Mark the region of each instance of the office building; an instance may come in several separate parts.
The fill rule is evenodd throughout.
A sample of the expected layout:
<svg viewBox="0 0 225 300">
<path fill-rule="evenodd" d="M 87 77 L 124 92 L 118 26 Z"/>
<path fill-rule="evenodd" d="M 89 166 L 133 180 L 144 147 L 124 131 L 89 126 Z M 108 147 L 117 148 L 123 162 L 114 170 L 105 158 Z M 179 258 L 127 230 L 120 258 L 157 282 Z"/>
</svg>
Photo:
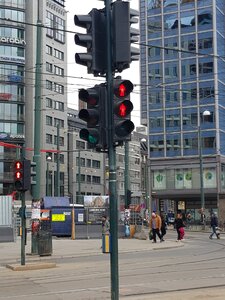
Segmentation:
<svg viewBox="0 0 225 300">
<path fill-rule="evenodd" d="M 1 0 L 0 3 L 0 82 L 0 171 L 0 194 L 3 195 L 11 194 L 14 189 L 14 180 L 13 175 L 14 161 L 19 157 L 18 154 L 19 147 L 23 145 L 25 140 L 25 62 L 25 49 L 27 44 L 27 40 L 25 36 L 25 0 L 11 1 L 5 1 Z"/>
<path fill-rule="evenodd" d="M 47 180 L 51 196 L 68 195 L 67 185 L 68 180 L 67 171 L 67 136 L 67 52 L 66 29 L 66 20 L 67 16 L 65 8 L 65 1 L 61 0 L 40 0 L 38 1 L 26 1 L 26 40 L 29 41 L 26 45 L 26 104 L 26 147 L 34 148 L 35 126 L 39 126 L 39 122 L 35 122 L 35 101 L 40 101 L 40 137 L 41 159 L 41 179 L 40 192 L 42 197 L 46 194 L 47 186 Z M 40 42 L 37 46 L 37 23 L 42 24 L 39 38 Z M 41 72 L 41 78 L 40 82 L 35 83 L 35 71 Z M 40 55 L 40 65 L 38 65 L 37 59 L 37 55 Z M 33 153 L 27 153 L 28 158 L 32 158 Z M 46 168 L 48 164 L 49 170 L 48 175 Z M 61 151 L 58 156 L 57 149 Z M 38 96 L 35 93 L 39 91 Z"/>
<path fill-rule="evenodd" d="M 140 0 L 141 57 L 141 81 L 142 85 L 141 98 L 141 121 L 143 125 L 148 125 L 148 142 L 151 174 L 150 185 L 152 198 L 162 210 L 169 210 L 168 201 L 174 200 L 176 210 L 180 209 L 184 212 L 190 212 L 196 220 L 200 219 L 200 211 L 203 206 L 207 219 L 212 210 L 218 210 L 220 219 L 224 221 L 225 199 L 225 145 L 224 66 L 225 42 L 224 44 L 225 10 L 223 1 L 204 0 L 183 0 L 151 1 Z"/>
</svg>

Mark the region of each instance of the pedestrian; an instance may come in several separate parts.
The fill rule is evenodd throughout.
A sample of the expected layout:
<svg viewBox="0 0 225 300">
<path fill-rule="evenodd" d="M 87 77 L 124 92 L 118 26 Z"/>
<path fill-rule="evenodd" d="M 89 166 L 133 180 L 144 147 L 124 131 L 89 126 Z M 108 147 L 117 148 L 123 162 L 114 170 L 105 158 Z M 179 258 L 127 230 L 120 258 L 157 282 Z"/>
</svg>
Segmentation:
<svg viewBox="0 0 225 300">
<path fill-rule="evenodd" d="M 175 224 L 177 232 L 177 240 L 178 242 L 182 240 L 184 240 L 184 236 L 185 234 L 184 229 L 185 225 L 183 221 L 183 218 L 181 213 L 178 213 L 176 218 L 175 220 Z"/>
<path fill-rule="evenodd" d="M 152 235 L 153 243 L 156 243 L 157 242 L 156 238 L 156 234 L 159 237 L 160 241 L 161 242 L 162 242 L 162 238 L 160 233 L 161 227 L 161 217 L 155 212 L 153 212 L 151 218 L 149 222 L 150 231 L 152 231 Z"/>
<path fill-rule="evenodd" d="M 218 240 L 220 238 L 219 233 L 216 231 L 218 226 L 218 221 L 217 214 L 215 211 L 213 214 L 212 212 L 211 219 L 211 224 L 212 232 L 209 237 L 211 240 L 214 234 L 215 234 Z"/>
<path fill-rule="evenodd" d="M 166 235 L 167 225 L 165 214 L 161 212 L 160 214 L 161 220 L 161 241 L 164 241 L 163 237 Z"/>
<path fill-rule="evenodd" d="M 110 233 L 110 224 L 108 220 L 106 215 L 103 215 L 102 218 L 102 235 L 109 235 Z"/>
</svg>

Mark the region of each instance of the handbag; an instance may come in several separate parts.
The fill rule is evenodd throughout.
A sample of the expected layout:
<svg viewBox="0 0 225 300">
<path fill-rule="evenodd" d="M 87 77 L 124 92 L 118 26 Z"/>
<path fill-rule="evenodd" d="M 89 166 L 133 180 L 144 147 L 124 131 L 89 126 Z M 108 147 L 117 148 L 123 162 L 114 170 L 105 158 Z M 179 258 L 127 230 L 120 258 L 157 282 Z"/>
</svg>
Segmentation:
<svg viewBox="0 0 225 300">
<path fill-rule="evenodd" d="M 149 240 L 152 240 L 153 238 L 153 233 L 151 229 L 149 232 Z"/>
</svg>

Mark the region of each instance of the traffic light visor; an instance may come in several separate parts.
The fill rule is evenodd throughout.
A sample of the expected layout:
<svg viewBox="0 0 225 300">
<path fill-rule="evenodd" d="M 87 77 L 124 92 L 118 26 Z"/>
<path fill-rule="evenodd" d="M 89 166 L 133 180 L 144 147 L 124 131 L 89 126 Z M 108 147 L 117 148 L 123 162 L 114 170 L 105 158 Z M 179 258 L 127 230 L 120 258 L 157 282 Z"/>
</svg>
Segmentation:
<svg viewBox="0 0 225 300">
<path fill-rule="evenodd" d="M 81 89 L 79 92 L 79 99 L 85 102 L 89 105 L 93 106 L 97 105 L 98 101 L 98 99 L 97 101 L 99 95 L 97 93 L 95 89 Z"/>
</svg>

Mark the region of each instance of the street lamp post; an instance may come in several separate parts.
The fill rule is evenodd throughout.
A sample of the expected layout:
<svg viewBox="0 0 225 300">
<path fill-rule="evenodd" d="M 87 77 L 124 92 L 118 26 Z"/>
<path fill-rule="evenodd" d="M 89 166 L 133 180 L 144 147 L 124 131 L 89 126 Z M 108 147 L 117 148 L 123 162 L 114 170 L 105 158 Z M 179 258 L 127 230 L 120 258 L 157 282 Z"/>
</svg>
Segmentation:
<svg viewBox="0 0 225 300">
<path fill-rule="evenodd" d="M 200 185 L 201 203 L 201 212 L 203 225 L 205 226 L 204 209 L 205 211 L 205 199 L 204 188 L 203 163 L 202 148 L 201 131 L 201 125 L 200 114 L 199 117 L 198 134 L 198 148 L 199 152 L 200 170 Z M 207 110 L 203 112 L 203 118 L 210 115 L 210 112 Z"/>
<path fill-rule="evenodd" d="M 50 163 L 52 159 L 51 156 L 47 156 L 47 172 L 46 176 L 47 174 L 46 181 L 46 194 L 47 196 L 51 196 L 49 185 L 49 173 L 50 175 L 49 168 L 49 161 Z"/>
</svg>

